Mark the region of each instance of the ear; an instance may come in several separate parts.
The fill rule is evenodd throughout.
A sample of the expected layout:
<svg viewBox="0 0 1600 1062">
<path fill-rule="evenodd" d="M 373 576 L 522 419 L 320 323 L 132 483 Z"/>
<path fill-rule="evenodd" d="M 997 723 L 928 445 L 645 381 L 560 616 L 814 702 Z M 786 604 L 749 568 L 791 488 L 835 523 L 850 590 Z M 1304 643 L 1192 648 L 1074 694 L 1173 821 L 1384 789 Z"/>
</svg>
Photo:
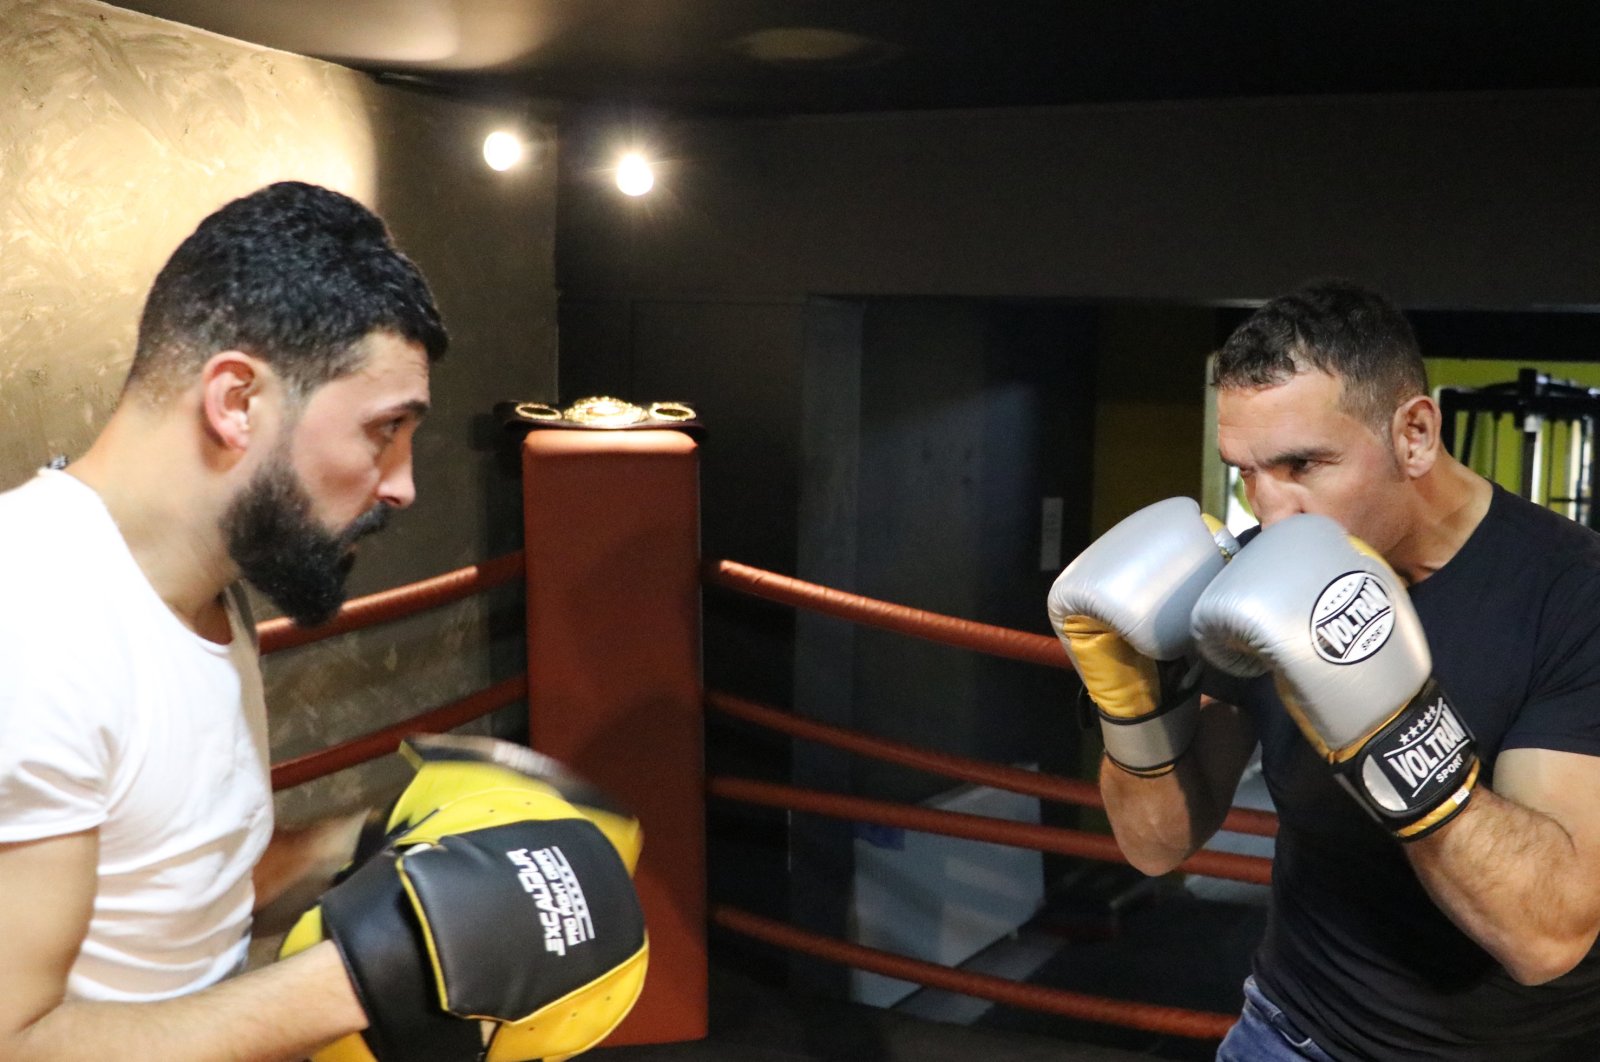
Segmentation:
<svg viewBox="0 0 1600 1062">
<path fill-rule="evenodd" d="M 1401 469 L 1408 478 L 1420 478 L 1432 469 L 1440 454 L 1442 417 L 1437 403 L 1428 395 L 1416 395 L 1402 403 L 1396 410 L 1392 419 L 1392 440 L 1397 460 Z"/>
<path fill-rule="evenodd" d="M 259 416 L 265 382 L 270 370 L 257 359 L 240 351 L 228 350 L 213 355 L 201 369 L 201 412 L 208 435 L 224 449 L 242 452 L 247 450 L 254 435 L 263 427 Z"/>
</svg>

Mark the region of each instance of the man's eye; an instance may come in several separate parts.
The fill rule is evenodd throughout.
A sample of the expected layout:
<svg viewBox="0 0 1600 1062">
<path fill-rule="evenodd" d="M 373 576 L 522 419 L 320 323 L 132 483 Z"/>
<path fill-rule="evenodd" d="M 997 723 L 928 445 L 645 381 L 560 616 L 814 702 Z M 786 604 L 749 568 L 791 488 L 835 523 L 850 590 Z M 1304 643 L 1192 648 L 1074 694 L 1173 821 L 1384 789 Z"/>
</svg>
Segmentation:
<svg viewBox="0 0 1600 1062">
<path fill-rule="evenodd" d="M 1298 475 L 1302 474 L 1311 468 L 1315 464 L 1311 460 L 1302 458 L 1290 459 L 1287 463 L 1288 471 L 1293 475 Z"/>
</svg>

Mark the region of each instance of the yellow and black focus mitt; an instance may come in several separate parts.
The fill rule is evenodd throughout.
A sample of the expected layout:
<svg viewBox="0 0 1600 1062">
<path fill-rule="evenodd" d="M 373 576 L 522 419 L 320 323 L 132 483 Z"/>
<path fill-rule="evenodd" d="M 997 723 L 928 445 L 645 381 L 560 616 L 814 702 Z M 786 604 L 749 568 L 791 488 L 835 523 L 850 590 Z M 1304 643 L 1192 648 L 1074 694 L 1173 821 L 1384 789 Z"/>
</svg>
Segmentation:
<svg viewBox="0 0 1600 1062">
<path fill-rule="evenodd" d="M 290 931 L 281 950 L 285 957 L 326 939 L 335 941 L 369 1019 L 369 1028 L 316 1052 L 314 1062 L 558 1062 L 595 1046 L 627 1015 L 642 988 L 649 951 L 643 916 L 630 878 L 642 842 L 637 820 L 550 759 L 525 748 L 484 738 L 414 738 L 401 749 L 418 773 L 390 811 L 381 834 L 368 835 L 350 871 Z"/>
</svg>

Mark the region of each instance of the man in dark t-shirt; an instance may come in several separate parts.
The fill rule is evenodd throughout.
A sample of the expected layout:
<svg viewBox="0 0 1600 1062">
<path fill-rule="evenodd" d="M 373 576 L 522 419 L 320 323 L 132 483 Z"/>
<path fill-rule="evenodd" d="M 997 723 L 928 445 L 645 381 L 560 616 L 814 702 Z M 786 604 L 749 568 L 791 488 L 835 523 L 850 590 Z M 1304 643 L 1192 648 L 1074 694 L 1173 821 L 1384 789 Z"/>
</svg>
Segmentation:
<svg viewBox="0 0 1600 1062">
<path fill-rule="evenodd" d="M 1381 295 L 1334 281 L 1270 301 L 1233 333 L 1215 368 L 1221 457 L 1240 472 L 1252 509 L 1266 528 L 1295 513 L 1323 513 L 1374 548 L 1407 584 L 1431 651 L 1434 675 L 1473 735 L 1482 769 L 1443 823 L 1400 840 L 1354 801 L 1278 699 L 1272 675 L 1249 681 L 1212 675 L 1188 746 L 1157 773 L 1104 762 L 1100 782 L 1114 830 L 1130 861 L 1151 874 L 1172 869 L 1215 833 L 1256 743 L 1279 818 L 1269 925 L 1246 987 L 1246 1011 L 1218 1059 L 1470 1059 L 1475 1060 L 1600 1059 L 1600 553 L 1600 535 L 1492 486 L 1442 450 L 1439 418 L 1408 323 Z"/>
</svg>

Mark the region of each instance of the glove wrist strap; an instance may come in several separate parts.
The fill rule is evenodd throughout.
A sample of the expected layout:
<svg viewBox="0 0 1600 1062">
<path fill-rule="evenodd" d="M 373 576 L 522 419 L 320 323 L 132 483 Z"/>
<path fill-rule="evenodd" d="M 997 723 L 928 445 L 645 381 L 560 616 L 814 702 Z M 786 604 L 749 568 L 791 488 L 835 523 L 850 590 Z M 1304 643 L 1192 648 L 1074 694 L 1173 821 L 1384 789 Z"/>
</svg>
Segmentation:
<svg viewBox="0 0 1600 1062">
<path fill-rule="evenodd" d="M 1112 717 L 1102 712 L 1098 713 L 1105 751 L 1114 764 L 1130 773 L 1143 776 L 1158 776 L 1169 772 L 1190 745 L 1198 723 L 1200 693 L 1196 686 L 1177 694 L 1154 713 L 1130 720 Z"/>
<path fill-rule="evenodd" d="M 1355 756 L 1336 767 L 1338 779 L 1378 821 L 1405 842 L 1419 839 L 1439 828 L 1465 808 L 1479 775 L 1479 764 L 1470 730 L 1438 683 L 1432 677 L 1394 717 L 1370 737 Z"/>
</svg>

